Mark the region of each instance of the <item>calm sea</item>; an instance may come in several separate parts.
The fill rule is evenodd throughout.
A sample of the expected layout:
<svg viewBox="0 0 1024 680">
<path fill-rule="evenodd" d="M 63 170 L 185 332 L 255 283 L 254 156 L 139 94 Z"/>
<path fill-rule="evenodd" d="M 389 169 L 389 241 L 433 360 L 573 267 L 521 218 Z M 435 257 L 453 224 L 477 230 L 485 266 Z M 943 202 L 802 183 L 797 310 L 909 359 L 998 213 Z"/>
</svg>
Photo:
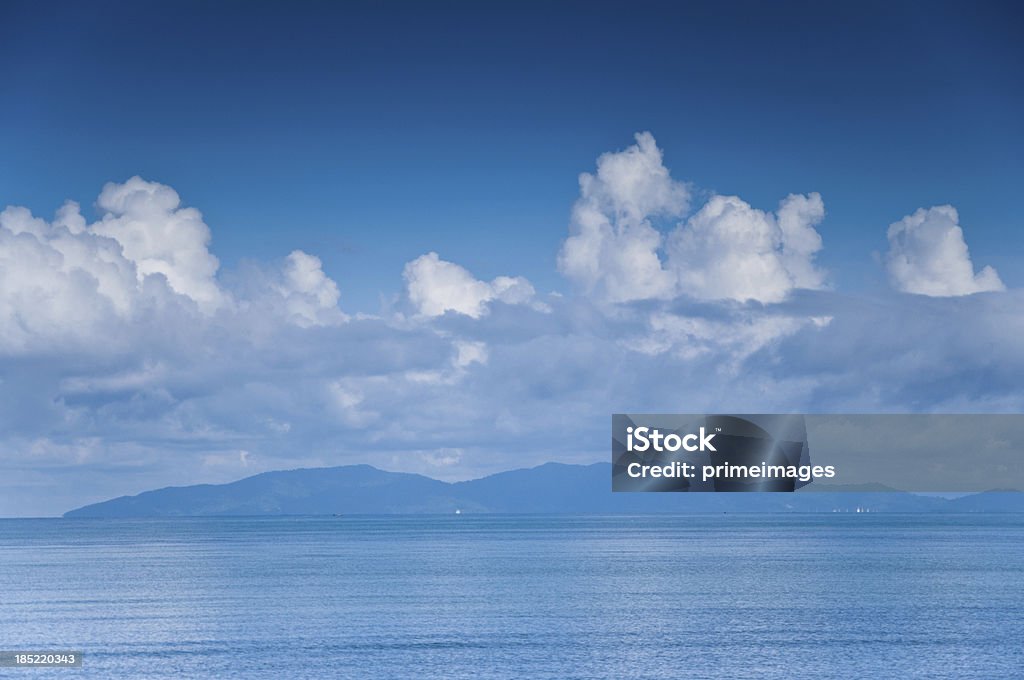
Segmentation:
<svg viewBox="0 0 1024 680">
<path fill-rule="evenodd" d="M 1024 515 L 829 515 L 602 517 L 498 516 L 125 520 L 0 520 L 0 649 L 77 649 L 85 652 L 83 669 L 0 669 L 4 677 L 189 678 L 787 678 L 1024 677 Z"/>
</svg>

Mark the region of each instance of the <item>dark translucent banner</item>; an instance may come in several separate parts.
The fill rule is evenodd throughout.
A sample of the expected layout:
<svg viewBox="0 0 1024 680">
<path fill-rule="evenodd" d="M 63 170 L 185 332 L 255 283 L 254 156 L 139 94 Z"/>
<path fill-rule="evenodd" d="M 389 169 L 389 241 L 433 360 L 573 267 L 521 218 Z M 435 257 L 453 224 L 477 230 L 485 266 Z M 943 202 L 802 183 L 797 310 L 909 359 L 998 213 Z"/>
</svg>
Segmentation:
<svg viewBox="0 0 1024 680">
<path fill-rule="evenodd" d="M 949 493 L 1024 489 L 1024 415 L 924 415 L 674 414 L 615 414 L 612 418 L 612 489 L 618 491 L 793 491 L 812 484 L 815 491 L 903 491 Z"/>
</svg>

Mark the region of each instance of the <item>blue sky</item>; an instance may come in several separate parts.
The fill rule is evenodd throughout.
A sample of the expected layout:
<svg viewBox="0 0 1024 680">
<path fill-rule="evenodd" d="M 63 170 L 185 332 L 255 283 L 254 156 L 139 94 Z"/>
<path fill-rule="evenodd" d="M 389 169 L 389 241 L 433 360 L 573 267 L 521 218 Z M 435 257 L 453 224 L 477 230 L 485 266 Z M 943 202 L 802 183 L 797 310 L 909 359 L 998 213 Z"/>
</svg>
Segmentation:
<svg viewBox="0 0 1024 680">
<path fill-rule="evenodd" d="M 1018 195 L 1024 179 L 1024 51 L 1018 39 L 1022 11 L 1013 3 L 175 3 L 4 3 L 0 9 L 0 211 L 0 273 L 0 515 L 51 514 L 94 500 L 168 484 L 226 481 L 266 469 L 365 462 L 454 480 L 554 460 L 604 460 L 609 412 L 717 411 L 1004 412 L 1024 409 L 1022 230 Z"/>
<path fill-rule="evenodd" d="M 832 247 L 820 256 L 845 288 L 872 288 L 881 277 L 869 254 L 884 247 L 884 227 L 922 205 L 953 203 L 969 227 L 971 250 L 1016 282 L 1022 239 L 1013 198 L 1024 176 L 1019 9 L 1012 4 L 921 3 L 559 3 L 531 8 L 520 3 L 195 3 L 5 4 L 3 12 L 0 204 L 23 204 L 46 216 L 69 197 L 87 205 L 104 183 L 137 175 L 172 186 L 206 215 L 220 260 L 281 257 L 295 247 L 317 252 L 351 304 L 375 312 L 379 295 L 396 293 L 394 273 L 408 260 L 430 249 L 488 276 L 515 269 L 545 289 L 564 288 L 552 265 L 576 190 L 576 178 L 600 152 L 625 146 L 637 130 L 653 131 L 674 173 L 706 190 L 745 196 L 755 205 L 768 208 L 786 193 L 818 191 L 827 199 L 829 218 L 821 227 Z"/>
</svg>

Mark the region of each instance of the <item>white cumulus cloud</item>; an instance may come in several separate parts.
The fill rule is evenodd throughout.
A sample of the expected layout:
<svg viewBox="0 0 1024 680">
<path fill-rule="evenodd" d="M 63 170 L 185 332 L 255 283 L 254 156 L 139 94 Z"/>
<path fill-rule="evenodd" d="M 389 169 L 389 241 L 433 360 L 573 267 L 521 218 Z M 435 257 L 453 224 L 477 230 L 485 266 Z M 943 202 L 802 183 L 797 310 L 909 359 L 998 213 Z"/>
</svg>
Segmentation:
<svg viewBox="0 0 1024 680">
<path fill-rule="evenodd" d="M 317 257 L 295 249 L 286 259 L 283 271 L 283 283 L 278 290 L 285 299 L 288 314 L 296 324 L 303 327 L 335 324 L 345 321 L 347 317 L 341 311 L 338 306 L 340 294 L 337 284 L 324 273 L 321 260 Z"/>
<path fill-rule="evenodd" d="M 795 288 L 821 288 L 825 275 L 813 265 L 813 257 L 822 247 L 822 239 L 814 227 L 824 218 L 824 206 L 820 195 L 813 193 L 807 196 L 791 195 L 783 200 L 776 214 L 758 210 L 736 196 L 714 196 L 683 225 L 673 231 L 667 244 L 669 266 L 676 273 L 681 291 L 695 298 L 708 300 L 727 299 L 742 301 L 751 300 L 769 303 L 782 301 Z"/>
<path fill-rule="evenodd" d="M 224 298 L 214 277 L 220 264 L 208 249 L 211 236 L 200 212 L 194 208 L 183 208 L 178 193 L 170 187 L 134 176 L 124 183 L 108 183 L 103 189 L 96 204 L 104 213 L 102 219 L 90 227 L 93 233 L 115 239 L 121 247 L 124 257 L 133 263 L 139 280 L 153 274 L 163 274 L 173 290 L 194 300 L 203 311 L 211 312 L 222 304 Z M 77 221 L 74 215 L 59 219 Z"/>
<path fill-rule="evenodd" d="M 564 243 L 558 259 L 559 270 L 587 292 L 609 302 L 626 302 L 634 300 L 672 297 L 675 289 L 674 276 L 663 267 L 658 253 L 664 237 L 651 223 L 652 218 L 680 218 L 688 208 L 690 194 L 686 185 L 673 179 L 663 163 L 662 154 L 651 134 L 644 132 L 636 135 L 636 143 L 622 151 L 602 154 L 598 159 L 596 174 L 584 173 L 579 177 L 580 195 L 572 210 L 569 236 Z"/>
<path fill-rule="evenodd" d="M 449 310 L 475 318 L 479 318 L 488 312 L 488 302 L 496 300 L 509 304 L 526 304 L 531 302 L 536 294 L 533 286 L 523 277 L 499 276 L 489 282 L 476 279 L 469 271 L 457 264 L 440 259 L 437 253 L 430 252 L 415 259 L 405 265 L 403 275 L 406 282 L 409 299 L 421 315 L 429 317 L 442 315 Z"/>
<path fill-rule="evenodd" d="M 603 302 L 624 303 L 639 300 L 667 300 L 682 296 L 705 300 L 780 302 L 795 288 L 821 288 L 825 274 L 814 265 L 814 258 L 823 243 L 815 227 L 824 218 L 824 205 L 819 194 L 791 195 L 784 200 L 775 214 L 759 210 L 735 196 L 714 196 L 687 221 L 681 222 L 688 209 L 690 193 L 686 184 L 672 178 L 653 137 L 648 133 L 636 134 L 636 144 L 623 151 L 603 154 L 598 160 L 596 174 L 583 173 L 580 178 L 580 196 L 573 207 L 569 236 L 564 242 L 558 261 L 560 271 L 588 294 Z M 675 221 L 666 237 L 657 227 L 657 221 Z"/>
<path fill-rule="evenodd" d="M 987 265 L 976 273 L 960 226 L 957 210 L 949 205 L 922 208 L 894 223 L 888 229 L 889 250 L 886 262 L 890 280 L 894 288 L 902 292 L 938 297 L 959 296 L 988 291 L 1003 291 L 1005 287 L 995 269 Z"/>
<path fill-rule="evenodd" d="M 78 229 L 80 223 L 77 205 L 70 204 L 61 210 L 65 221 L 52 224 L 35 217 L 25 208 L 7 207 L 0 215 L 0 348 L 14 349 L 87 336 L 116 320 L 129 316 L 142 294 L 134 264 L 123 256 L 120 244 L 116 240 Z M 162 285 L 155 281 L 149 292 L 159 294 Z M 68 227 L 69 220 L 77 230 L 73 231 Z"/>
<path fill-rule="evenodd" d="M 204 328 L 217 313 L 229 315 L 240 328 L 250 322 L 235 315 L 248 308 L 258 311 L 272 327 L 283 319 L 297 326 L 319 326 L 341 323 L 347 318 L 338 307 L 339 292 L 336 283 L 324 273 L 319 258 L 297 250 L 290 254 L 280 268 L 238 296 L 225 289 L 217 278 L 219 260 L 208 250 L 211 234 L 198 209 L 182 206 L 178 193 L 168 186 L 134 177 L 122 184 L 107 183 L 96 202 L 101 217 L 90 225 L 76 202 L 64 203 L 51 223 L 34 215 L 25 207 L 11 206 L 0 212 L 0 352 L 43 351 L 48 347 L 79 347 L 93 352 L 146 335 L 151 328 L 162 338 L 168 326 L 180 328 L 184 318 L 191 328 Z"/>
</svg>

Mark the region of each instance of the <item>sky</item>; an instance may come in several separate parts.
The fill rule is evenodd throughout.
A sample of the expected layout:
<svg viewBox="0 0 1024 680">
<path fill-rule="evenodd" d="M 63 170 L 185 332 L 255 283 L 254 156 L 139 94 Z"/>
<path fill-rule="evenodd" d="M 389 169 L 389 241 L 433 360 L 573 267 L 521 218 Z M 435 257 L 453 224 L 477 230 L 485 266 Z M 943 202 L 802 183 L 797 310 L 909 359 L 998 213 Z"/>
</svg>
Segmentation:
<svg viewBox="0 0 1024 680">
<path fill-rule="evenodd" d="M 1016 412 L 1023 406 L 1024 244 L 1017 196 L 1024 177 L 1024 50 L 1018 38 L 1023 12 L 1012 3 L 396 3 L 3 3 L 0 14 L 0 516 L 52 515 L 94 500 L 166 485 L 227 481 L 265 470 L 361 462 L 452 480 L 550 461 L 590 462 L 607 458 L 608 416 L 614 412 Z"/>
</svg>

